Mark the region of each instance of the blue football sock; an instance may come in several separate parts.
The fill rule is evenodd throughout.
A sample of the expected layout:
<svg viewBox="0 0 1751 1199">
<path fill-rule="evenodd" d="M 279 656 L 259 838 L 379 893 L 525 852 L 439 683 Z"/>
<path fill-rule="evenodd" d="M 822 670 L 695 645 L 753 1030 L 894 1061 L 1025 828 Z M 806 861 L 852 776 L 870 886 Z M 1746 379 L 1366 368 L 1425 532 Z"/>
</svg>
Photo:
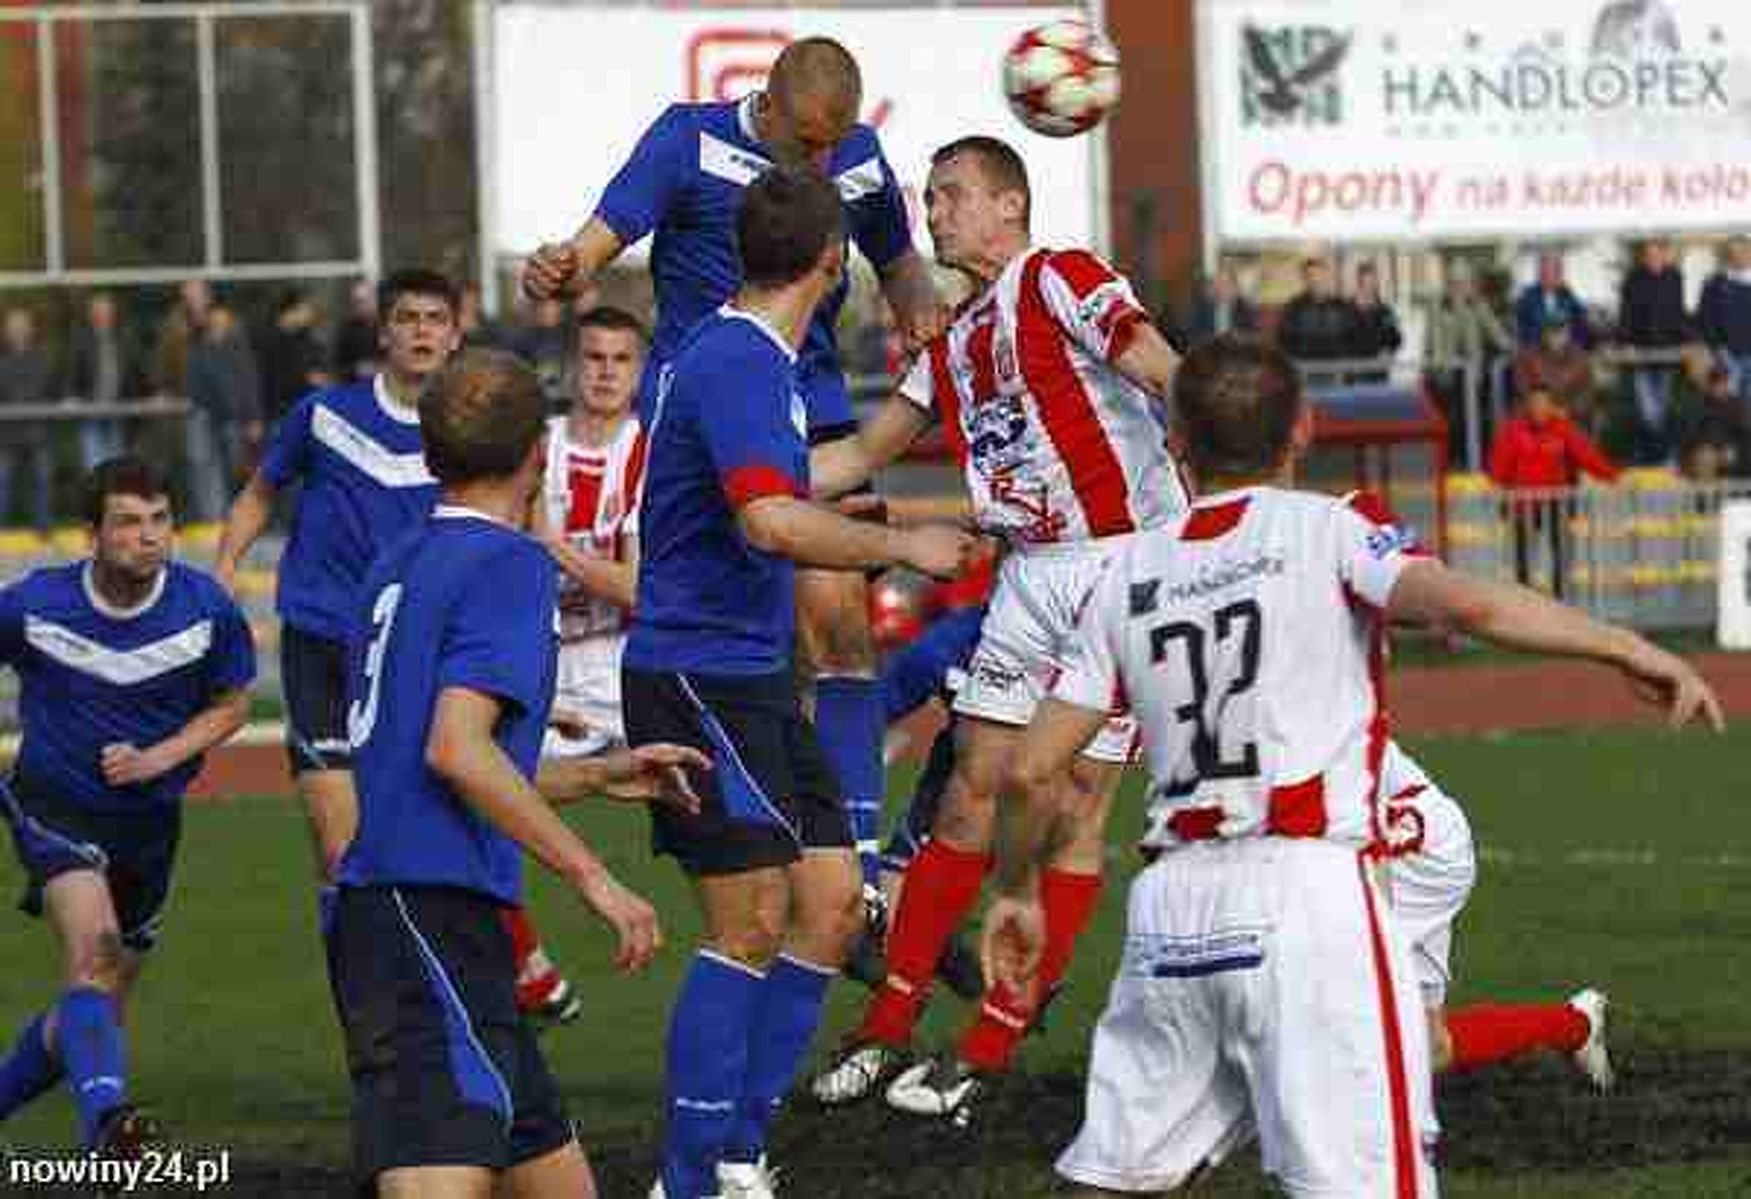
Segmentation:
<svg viewBox="0 0 1751 1199">
<path fill-rule="evenodd" d="M 826 995 L 835 971 L 782 954 L 771 967 L 761 990 L 760 1006 L 750 1039 L 748 1067 L 736 1122 L 723 1158 L 736 1162 L 757 1162 L 764 1153 L 768 1128 L 790 1089 L 819 1024 Z"/>
<path fill-rule="evenodd" d="M 865 881 L 874 884 L 879 880 L 880 820 L 884 792 L 883 741 L 885 728 L 883 690 L 879 680 L 849 676 L 821 676 L 816 681 L 815 721 L 822 748 L 842 787 Z"/>
<path fill-rule="evenodd" d="M 332 883 L 325 883 L 318 889 L 318 901 L 319 932 L 326 942 L 332 937 L 337 913 L 339 894 L 339 887 Z"/>
<path fill-rule="evenodd" d="M 667 1120 L 662 1150 L 661 1175 L 667 1199 L 696 1199 L 717 1194 L 716 1167 L 734 1127 L 748 1067 L 751 1033 L 764 991 L 764 977 L 757 972 L 704 949 L 696 954 L 671 1013 L 666 1050 Z"/>
<path fill-rule="evenodd" d="M 112 996 L 95 988 L 81 987 L 66 991 L 57 1010 L 56 1035 L 58 1052 L 66 1070 L 69 1088 L 77 1108 L 83 1140 L 88 1147 L 92 1145 L 103 1116 L 123 1102 L 126 1092 L 124 1041 Z"/>
<path fill-rule="evenodd" d="M 44 1034 L 47 1013 L 42 1013 L 30 1022 L 20 1034 L 9 1057 L 0 1063 L 0 1122 L 52 1087 L 61 1079 L 63 1072 L 59 1060 L 48 1048 Z"/>
</svg>

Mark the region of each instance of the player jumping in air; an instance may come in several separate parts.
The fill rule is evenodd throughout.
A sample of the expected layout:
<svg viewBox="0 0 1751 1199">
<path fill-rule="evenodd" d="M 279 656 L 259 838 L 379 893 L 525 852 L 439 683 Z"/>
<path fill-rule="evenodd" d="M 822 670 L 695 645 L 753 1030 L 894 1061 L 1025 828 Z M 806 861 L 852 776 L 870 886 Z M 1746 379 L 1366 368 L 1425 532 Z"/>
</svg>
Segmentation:
<svg viewBox="0 0 1751 1199">
<path fill-rule="evenodd" d="M 902 331 L 915 346 L 938 332 L 946 316 L 923 261 L 912 246 L 904 198 L 873 129 L 857 122 L 863 87 L 857 62 L 838 42 L 811 37 L 787 45 L 774 64 L 764 89 L 738 101 L 673 104 L 646 130 L 628 160 L 606 187 L 594 214 L 568 243 L 543 247 L 529 260 L 524 289 L 537 298 L 590 281 L 627 247 L 654 232 L 650 259 L 657 300 L 657 323 L 641 389 L 640 416 L 648 420 L 657 378 L 695 324 L 734 296 L 741 279 L 733 233 L 745 188 L 774 163 L 809 162 L 828 173 L 840 195 L 848 234 L 875 269 Z M 874 881 L 883 785 L 881 750 L 884 729 L 868 617 L 867 587 L 861 574 L 804 569 L 797 574 L 799 631 L 804 659 L 815 670 L 815 719 L 826 756 L 843 785 L 867 881 Z M 811 445 L 848 437 L 857 429 L 835 342 L 835 324 L 846 293 L 843 281 L 822 301 L 798 353 L 797 371 Z"/>
<path fill-rule="evenodd" d="M 1060 672 L 1020 746 L 998 844 L 998 896 L 987 916 L 982 946 L 989 976 L 1026 993 L 1039 982 L 1051 939 L 1042 868 L 1088 818 L 1064 804 L 1061 776 L 1106 725 L 1114 693 L 1124 694 L 1139 722 L 1152 776 L 1144 847 L 1155 856 L 1131 888 L 1123 961 L 1093 1039 L 1084 1125 L 1057 1168 L 1091 1194 L 1171 1191 L 1187 1184 L 1256 1133 L 1266 1170 L 1289 1195 L 1411 1199 L 1435 1194 L 1429 1042 L 1406 942 L 1388 912 L 1370 864 L 1388 834 L 1378 788 L 1389 728 L 1381 690 L 1388 620 L 1450 628 L 1505 646 L 1593 659 L 1614 666 L 1667 707 L 1675 727 L 1700 717 L 1721 726 L 1716 698 L 1689 665 L 1625 630 L 1597 623 L 1536 593 L 1462 575 L 1421 554 L 1381 505 L 1290 490 L 1295 462 L 1311 437 L 1311 418 L 1292 362 L 1264 343 L 1225 335 L 1192 351 L 1174 384 L 1173 437 L 1200 494 L 1189 514 L 1141 536 L 1116 553 L 1083 605 Z"/>
<path fill-rule="evenodd" d="M 0 786 L 0 805 L 26 878 L 23 910 L 49 919 L 62 948 L 65 992 L 25 1028 L 0 1067 L 0 1122 L 64 1077 L 77 1110 L 83 1144 L 101 1153 L 128 1156 L 157 1135 L 154 1121 L 129 1102 L 122 1023 L 128 997 L 159 934 L 180 832 L 182 797 L 207 752 L 233 735 L 245 723 L 255 662 L 249 627 L 235 603 L 210 576 L 172 561 L 173 521 L 166 480 L 141 458 L 119 457 L 98 465 L 88 483 L 87 518 L 93 538 L 93 555 L 84 561 L 38 570 L 0 592 L 0 660 L 20 677 L 22 743 L 10 782 Z"/>
<path fill-rule="evenodd" d="M 1030 191 L 1024 163 L 1012 148 L 995 138 L 971 137 L 944 146 L 934 155 L 925 201 L 938 260 L 968 273 L 982 288 L 916 362 L 899 389 L 855 436 L 815 450 L 817 491 L 833 496 L 862 483 L 940 419 L 962 463 L 979 525 L 1008 544 L 982 634 L 954 700 L 958 739 L 953 770 L 929 841 L 911 864 L 889 927 L 887 978 L 842 1053 L 812 1082 L 816 1098 L 833 1105 L 871 1095 L 900 1062 L 945 947 L 976 902 L 987 872 L 1000 784 L 1074 622 L 1078 604 L 1108 558 L 1131 534 L 1173 520 L 1186 502 L 1153 405 L 1166 390 L 1178 361 L 1122 279 L 1093 254 L 1030 246 Z M 998 986 L 987 993 L 977 1019 L 949 1058 L 908 1067 L 886 1088 L 889 1103 L 905 1111 L 965 1120 L 988 1077 L 1006 1070 L 1033 1014 L 1024 998 Z M 1044 882 L 1052 942 L 1043 971 L 1054 983 L 1069 963 L 1075 941 L 1098 905 L 1104 848 L 1098 819 L 1058 851 Z M 1103 816 L 1132 748 L 1134 726 L 1116 717 L 1080 763 L 1074 786 Z"/>
</svg>

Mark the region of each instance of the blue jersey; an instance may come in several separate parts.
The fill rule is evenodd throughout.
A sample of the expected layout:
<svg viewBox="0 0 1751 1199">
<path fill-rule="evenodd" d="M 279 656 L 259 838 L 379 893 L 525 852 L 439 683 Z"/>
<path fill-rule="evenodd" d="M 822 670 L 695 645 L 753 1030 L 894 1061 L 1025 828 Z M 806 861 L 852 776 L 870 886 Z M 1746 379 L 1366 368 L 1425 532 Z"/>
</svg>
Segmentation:
<svg viewBox="0 0 1751 1199">
<path fill-rule="evenodd" d="M 628 246 L 655 231 L 650 256 L 659 316 L 646 366 L 646 381 L 653 384 L 662 365 L 673 358 L 689 329 L 735 295 L 741 282 L 735 230 L 744 188 L 773 164 L 772 155 L 753 131 L 751 98 L 742 101 L 673 104 L 648 128 L 628 160 L 607 186 L 595 212 Z M 843 199 L 848 232 L 862 253 L 881 270 L 912 247 L 904 198 L 873 129 L 859 123 L 835 148 L 827 168 Z M 817 414 L 830 410 L 833 422 L 852 419 L 835 341 L 834 326 L 846 292 L 844 283 L 817 309 L 800 356 L 798 377 L 817 423 L 828 423 Z"/>
<path fill-rule="evenodd" d="M 277 489 L 303 481 L 290 538 L 279 565 L 277 606 L 283 622 L 303 632 L 339 641 L 346 638 L 367 568 L 385 547 L 422 520 L 434 504 L 438 489 L 426 466 L 418 418 L 394 405 L 380 377 L 319 391 L 301 400 L 273 431 L 260 470 Z"/>
<path fill-rule="evenodd" d="M 640 562 L 635 619 L 624 654 L 624 663 L 640 670 L 748 675 L 782 670 L 790 660 L 794 621 L 793 570 L 790 560 L 758 550 L 744 539 L 736 520 L 738 508 L 765 495 L 808 496 L 806 417 L 795 383 L 793 354 L 780 335 L 753 315 L 727 307 L 698 325 L 663 375 L 650 428 L 640 522 Z"/>
<path fill-rule="evenodd" d="M 0 592 L 0 660 L 13 667 L 19 677 L 22 742 L 15 769 L 34 784 L 71 804 L 93 811 L 111 812 L 174 808 L 200 767 L 199 757 L 144 783 L 116 787 L 103 780 L 100 752 L 111 743 L 129 743 L 143 750 L 177 733 L 221 693 L 247 687 L 256 672 L 250 629 L 238 606 L 211 576 L 177 563 L 167 565 L 151 598 L 127 613 L 107 605 L 91 587 L 88 561 L 38 570 Z"/>
<path fill-rule="evenodd" d="M 509 905 L 520 902 L 522 853 L 517 843 L 486 821 L 425 764 L 426 748 L 438 696 L 445 688 L 458 687 L 497 697 L 504 709 L 493 738 L 527 777 L 534 777 L 555 681 L 557 578 L 552 558 L 539 542 L 469 510 L 439 505 L 423 525 L 406 534 L 373 563 L 361 591 L 360 618 L 348 643 L 348 725 L 360 811 L 359 829 L 340 866 L 341 884 L 453 886 L 483 893 Z"/>
</svg>

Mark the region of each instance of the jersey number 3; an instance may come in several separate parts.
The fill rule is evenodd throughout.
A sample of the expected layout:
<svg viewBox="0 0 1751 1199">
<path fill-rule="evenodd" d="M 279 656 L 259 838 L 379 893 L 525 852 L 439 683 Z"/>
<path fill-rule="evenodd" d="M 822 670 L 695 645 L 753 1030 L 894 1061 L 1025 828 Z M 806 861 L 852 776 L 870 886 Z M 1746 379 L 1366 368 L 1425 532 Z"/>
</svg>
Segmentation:
<svg viewBox="0 0 1751 1199">
<path fill-rule="evenodd" d="M 1183 647 L 1184 677 L 1189 681 L 1190 697 L 1174 711 L 1177 719 L 1192 726 L 1192 777 L 1177 780 L 1163 792 L 1170 797 L 1191 794 L 1202 780 L 1253 778 L 1260 772 L 1258 745 L 1249 739 L 1236 748 L 1222 745 L 1222 718 L 1229 703 L 1249 691 L 1257 683 L 1262 643 L 1262 613 L 1256 601 L 1248 598 L 1228 605 L 1214 612 L 1214 640 L 1219 669 L 1229 644 L 1238 638 L 1238 667 L 1223 689 L 1214 713 L 1210 707 L 1212 667 L 1208 631 L 1200 624 L 1181 620 L 1156 627 L 1150 631 L 1151 663 L 1160 665 L 1179 655 L 1174 647 Z"/>
<path fill-rule="evenodd" d="M 350 745 L 356 750 L 364 745 L 371 735 L 378 715 L 384 660 L 403 589 L 399 582 L 387 586 L 379 593 L 372 609 L 373 634 L 364 661 L 365 691 L 363 699 L 355 699 L 347 711 L 347 728 Z"/>
</svg>

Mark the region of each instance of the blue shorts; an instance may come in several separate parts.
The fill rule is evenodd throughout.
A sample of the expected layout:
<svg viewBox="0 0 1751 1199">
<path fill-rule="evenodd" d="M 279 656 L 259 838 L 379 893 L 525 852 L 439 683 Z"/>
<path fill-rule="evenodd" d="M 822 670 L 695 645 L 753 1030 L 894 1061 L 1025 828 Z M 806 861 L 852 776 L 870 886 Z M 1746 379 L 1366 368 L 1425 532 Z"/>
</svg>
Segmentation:
<svg viewBox="0 0 1751 1199">
<path fill-rule="evenodd" d="M 28 780 L 15 776 L 7 787 L 0 787 L 0 808 L 10 828 L 16 855 L 27 881 L 18 907 L 32 916 L 42 916 L 44 887 L 57 876 L 81 869 L 100 872 L 107 882 L 124 945 L 137 952 L 147 952 L 156 943 L 171 883 L 181 824 L 180 806 L 132 811 L 97 811 L 73 804 Z"/>
<path fill-rule="evenodd" d="M 843 372 L 835 367 L 815 367 L 805 361 L 798 365 L 798 388 L 807 409 L 809 444 L 816 445 L 841 439 L 855 433 L 857 427 L 848 387 Z M 652 354 L 646 361 L 636 398 L 636 409 L 643 425 L 648 429 L 653 415 L 657 382 L 663 362 Z"/>
<path fill-rule="evenodd" d="M 453 1165 L 505 1170 L 554 1152 L 572 1140 L 572 1130 L 533 1030 L 516 1009 L 513 950 L 499 903 L 484 895 L 451 887 L 341 887 L 331 942 L 333 981 L 340 1010 L 354 1092 L 354 1157 L 362 1191 L 386 1169 Z"/>
<path fill-rule="evenodd" d="M 346 727 L 346 647 L 342 641 L 282 625 L 280 645 L 282 690 L 284 699 L 288 762 L 292 776 L 315 771 L 352 769 L 351 747 Z"/>
</svg>

